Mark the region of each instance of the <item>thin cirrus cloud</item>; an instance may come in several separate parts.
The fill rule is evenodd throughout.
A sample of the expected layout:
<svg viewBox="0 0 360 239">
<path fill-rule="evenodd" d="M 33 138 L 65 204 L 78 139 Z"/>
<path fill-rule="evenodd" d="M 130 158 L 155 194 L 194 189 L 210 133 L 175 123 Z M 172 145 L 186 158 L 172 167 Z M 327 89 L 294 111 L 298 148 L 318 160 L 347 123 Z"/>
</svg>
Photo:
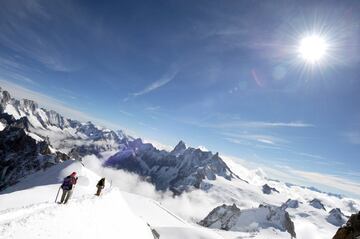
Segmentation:
<svg viewBox="0 0 360 239">
<path fill-rule="evenodd" d="M 335 175 L 295 169 L 292 167 L 281 164 L 279 165 L 274 164 L 270 167 L 264 164 L 255 162 L 255 161 L 243 159 L 236 156 L 226 156 L 222 155 L 227 161 L 231 159 L 231 164 L 235 170 L 243 168 L 242 164 L 236 162 L 242 162 L 247 164 L 250 169 L 257 170 L 261 170 L 267 178 L 272 178 L 282 180 L 285 182 L 291 183 L 297 185 L 310 185 L 314 186 L 314 184 L 321 189 L 326 191 L 331 190 L 341 191 L 342 193 L 347 194 L 353 196 L 360 197 L 360 184 L 356 181 L 351 180 L 342 176 L 348 174 L 345 172 L 340 172 L 339 175 Z"/>
<path fill-rule="evenodd" d="M 335 175 L 323 174 L 315 172 L 311 172 L 296 170 L 291 170 L 293 173 L 303 178 L 322 185 L 328 186 L 328 185 L 339 190 L 349 192 L 358 196 L 360 196 L 360 184 L 344 178 Z"/>
<path fill-rule="evenodd" d="M 65 53 L 67 49 L 63 47 L 61 43 L 63 39 L 58 36 L 51 38 L 51 34 L 43 32 L 37 28 L 32 28 L 32 24 L 35 22 L 40 25 L 42 23 L 51 20 L 51 18 L 47 11 L 47 6 L 39 1 L 20 1 L 22 4 L 17 4 L 10 1 L 5 3 L 0 13 L 0 21 L 3 21 L 7 23 L 1 27 L 0 44 L 12 50 L 18 55 L 24 56 L 36 62 L 53 71 L 68 72 L 75 70 L 76 66 L 71 57 L 66 57 Z M 20 62 L 18 58 L 16 62 Z"/>
<path fill-rule="evenodd" d="M 351 144 L 360 145 L 360 131 L 352 131 L 344 133 L 345 138 L 347 142 Z"/>
<path fill-rule="evenodd" d="M 130 94 L 130 96 L 125 98 L 124 100 L 125 102 L 129 100 L 130 98 L 134 98 L 139 96 L 147 94 L 160 88 L 166 85 L 175 79 L 176 76 L 178 72 L 178 69 L 173 67 L 172 69 L 171 69 L 167 72 L 158 80 L 153 82 L 141 90 Z"/>
<path fill-rule="evenodd" d="M 252 121 L 234 121 L 230 122 L 226 122 L 215 124 L 203 124 L 204 127 L 215 128 L 301 128 L 314 127 L 314 125 L 301 122 L 302 121 L 290 122 L 272 122 Z"/>
<path fill-rule="evenodd" d="M 124 115 L 129 117 L 133 117 L 135 115 L 127 111 L 123 110 L 119 110 L 120 113 Z"/>
<path fill-rule="evenodd" d="M 224 118 L 220 118 L 205 122 L 201 122 L 193 120 L 183 120 L 183 122 L 189 124 L 202 128 L 208 128 L 224 130 L 227 129 L 264 129 L 285 128 L 311 128 L 316 126 L 312 124 L 306 123 L 301 121 L 279 122 L 254 121 L 247 121 L 235 119 L 231 119 L 232 116 L 227 116 Z"/>
<path fill-rule="evenodd" d="M 270 145 L 274 145 L 272 146 L 278 145 L 282 143 L 286 143 L 289 142 L 285 140 L 280 138 L 269 135 L 255 134 L 240 134 L 236 133 L 222 132 L 221 134 L 224 136 L 227 141 L 238 144 L 248 144 L 249 142 L 256 143 L 260 143 Z"/>
<path fill-rule="evenodd" d="M 147 109 L 145 110 L 152 111 L 156 111 L 160 109 L 160 106 L 149 106 L 145 108 Z"/>
<path fill-rule="evenodd" d="M 36 85 L 36 82 L 30 79 L 26 76 L 25 76 L 24 72 L 28 71 L 29 69 L 27 66 L 20 64 L 18 60 L 12 57 L 8 57 L 0 56 L 0 76 L 8 78 L 14 80 L 25 82 L 29 84 Z"/>
</svg>

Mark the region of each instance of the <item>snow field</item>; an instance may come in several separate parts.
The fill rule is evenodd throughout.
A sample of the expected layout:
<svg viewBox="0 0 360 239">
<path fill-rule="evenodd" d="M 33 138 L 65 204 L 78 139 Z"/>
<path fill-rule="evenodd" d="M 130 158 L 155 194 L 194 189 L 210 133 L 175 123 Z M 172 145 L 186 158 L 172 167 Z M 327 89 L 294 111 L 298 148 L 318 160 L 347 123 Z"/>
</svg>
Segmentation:
<svg viewBox="0 0 360 239">
<path fill-rule="evenodd" d="M 35 205 L 33 210 L 30 214 L 21 209 L 17 219 L 1 224 L 0 238 L 57 238 L 87 238 L 136 238 L 151 239 L 153 238 L 149 227 L 139 218 L 133 214 L 118 190 L 113 190 L 99 198 L 92 196 L 87 198 L 71 200 L 67 205 L 59 205 L 52 203 L 45 203 L 45 205 Z M 11 215 L 15 212 L 8 212 L 7 214 Z M 6 220 L 6 214 L 4 219 Z"/>
</svg>

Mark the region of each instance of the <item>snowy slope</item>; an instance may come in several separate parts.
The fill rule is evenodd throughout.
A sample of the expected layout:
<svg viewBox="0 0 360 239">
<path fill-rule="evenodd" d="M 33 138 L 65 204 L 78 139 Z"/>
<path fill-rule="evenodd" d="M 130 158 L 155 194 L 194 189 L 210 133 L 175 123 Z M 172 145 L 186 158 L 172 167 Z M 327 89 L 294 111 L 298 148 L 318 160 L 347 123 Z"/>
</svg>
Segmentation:
<svg viewBox="0 0 360 239">
<path fill-rule="evenodd" d="M 86 197 L 82 199 L 77 199 L 66 205 L 57 205 L 53 203 L 47 203 L 37 204 L 27 209 L 33 210 L 29 214 L 21 209 L 13 211 L 9 211 L 2 215 L 0 238 L 68 238 L 70 234 L 72 238 L 138 238 L 151 239 L 152 235 L 148 226 L 139 218 L 132 213 L 122 197 L 120 191 L 113 191 L 105 195 L 100 199 L 92 197 Z M 8 219 L 14 214 L 18 214 L 16 218 L 12 218 L 10 222 Z"/>
<path fill-rule="evenodd" d="M 199 239 L 221 239 L 222 237 L 211 231 L 198 226 L 189 224 L 182 219 L 171 213 L 157 202 L 151 199 L 137 195 L 123 192 L 116 188 L 111 188 L 108 184 L 103 195 L 99 197 L 94 196 L 96 182 L 100 177 L 77 162 L 73 161 L 68 161 L 62 164 L 57 165 L 44 172 L 39 172 L 27 177 L 18 184 L 9 188 L 0 195 L 0 238 L 66 238 L 70 235 L 76 238 L 139 238 L 144 239 L 153 238 L 148 223 L 160 233 L 162 239 L 176 239 L 180 238 Z M 73 171 L 78 172 L 79 178 L 78 183 L 74 191 L 73 199 L 66 205 L 59 205 L 54 203 L 55 196 L 61 179 Z"/>
<path fill-rule="evenodd" d="M 218 234 L 210 230 L 201 227 L 197 225 L 187 223 L 185 220 L 177 216 L 164 207 L 158 202 L 154 200 L 144 197 L 129 193 L 123 193 L 123 195 L 136 215 L 140 216 L 144 220 L 150 223 L 150 225 L 156 229 L 160 234 L 160 238 L 171 239 L 181 239 L 185 238 L 190 239 L 221 239 L 222 237 Z"/>
<path fill-rule="evenodd" d="M 83 167 L 80 163 L 73 161 L 69 161 L 59 165 L 55 166 L 44 172 L 38 172 L 26 178 L 16 186 L 8 188 L 0 197 L 0 226 L 2 229 L 0 232 L 0 238 L 68 238 L 69 234 L 77 238 L 116 238 L 120 237 L 133 238 L 153 238 L 150 230 L 146 223 L 133 213 L 122 196 L 119 190 L 114 189 L 102 196 L 101 199 L 93 196 L 95 190 L 94 186 L 99 178 L 97 175 Z M 59 186 L 59 181 L 73 171 L 77 171 L 79 175 L 79 179 L 72 199 L 68 205 L 59 205 L 54 203 L 55 196 Z"/>
</svg>

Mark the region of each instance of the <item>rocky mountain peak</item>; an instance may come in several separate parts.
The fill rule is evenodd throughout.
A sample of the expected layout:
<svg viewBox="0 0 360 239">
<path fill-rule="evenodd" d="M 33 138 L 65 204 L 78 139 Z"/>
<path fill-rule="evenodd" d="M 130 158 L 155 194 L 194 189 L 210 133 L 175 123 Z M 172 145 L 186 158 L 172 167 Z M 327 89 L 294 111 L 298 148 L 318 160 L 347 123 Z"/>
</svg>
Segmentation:
<svg viewBox="0 0 360 239">
<path fill-rule="evenodd" d="M 175 147 L 172 152 L 173 154 L 178 155 L 183 153 L 187 148 L 186 144 L 181 140 L 180 140 L 178 144 Z"/>
<path fill-rule="evenodd" d="M 235 204 L 231 205 L 227 205 L 223 204 L 223 205 L 217 207 L 212 210 L 204 219 L 199 222 L 200 225 L 207 227 L 214 228 L 218 228 L 224 230 L 230 230 L 236 223 L 236 218 L 240 216 L 241 211 L 240 210 Z"/>
<path fill-rule="evenodd" d="M 262 192 L 265 194 L 271 194 L 273 192 L 279 193 L 279 191 L 275 188 L 271 187 L 267 184 L 266 184 L 262 186 Z"/>
<path fill-rule="evenodd" d="M 256 225 L 260 228 L 267 228 L 272 227 L 278 229 L 282 231 L 287 231 L 292 237 L 296 237 L 295 229 L 294 224 L 291 220 L 289 215 L 284 208 L 267 205 L 261 205 L 257 208 L 248 209 L 240 210 L 235 204 L 230 206 L 231 205 L 224 205 L 217 207 L 210 212 L 199 224 L 206 227 L 220 229 L 224 230 L 239 231 L 243 231 L 254 230 L 254 225 Z"/>
<path fill-rule="evenodd" d="M 309 204 L 315 208 L 325 210 L 326 212 L 326 210 L 324 206 L 320 200 L 316 198 L 314 199 L 309 202 Z"/>
<path fill-rule="evenodd" d="M 283 209 L 290 208 L 298 208 L 299 206 L 299 201 L 297 200 L 292 199 L 288 199 L 281 207 L 285 208 Z"/>
<path fill-rule="evenodd" d="M 4 106 L 6 104 L 11 100 L 11 96 L 9 92 L 5 90 L 1 90 L 0 88 L 0 93 L 1 99 L 0 103 Z"/>
<path fill-rule="evenodd" d="M 346 223 L 346 221 L 348 217 L 345 216 L 339 208 L 333 208 L 329 213 L 329 214 L 326 219 L 327 221 L 335 226 L 339 227 Z"/>
<path fill-rule="evenodd" d="M 346 224 L 340 228 L 338 230 L 333 238 L 334 239 L 355 239 L 360 237 L 360 212 L 356 214 L 352 214 Z"/>
<path fill-rule="evenodd" d="M 185 150 L 187 148 L 185 142 L 181 140 L 180 140 L 178 144 L 175 146 L 174 150 Z"/>
<path fill-rule="evenodd" d="M 24 108 L 31 110 L 32 112 L 36 110 L 38 108 L 38 104 L 32 100 L 27 99 L 23 99 L 20 101 L 20 105 Z"/>
</svg>

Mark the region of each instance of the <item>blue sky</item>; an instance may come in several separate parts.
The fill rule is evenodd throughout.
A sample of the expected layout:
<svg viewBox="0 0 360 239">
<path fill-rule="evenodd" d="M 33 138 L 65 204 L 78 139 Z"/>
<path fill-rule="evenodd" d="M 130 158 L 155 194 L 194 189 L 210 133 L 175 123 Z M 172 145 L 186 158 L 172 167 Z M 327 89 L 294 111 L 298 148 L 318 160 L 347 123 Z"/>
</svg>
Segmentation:
<svg viewBox="0 0 360 239">
<path fill-rule="evenodd" d="M 134 1 L 118 1 L 102 3 L 98 1 L 25 1 L 4 1 L 0 10 L 0 85 L 17 94 L 26 93 L 43 100 L 42 104 L 49 104 L 72 117 L 87 118 L 105 124 L 113 128 L 117 127 L 162 146 L 173 146 L 181 139 L 191 146 L 202 146 L 229 156 L 246 159 L 241 161 L 249 166 L 260 165 L 278 170 L 278 174 L 273 173 L 274 177 L 300 177 L 308 182 L 324 181 L 320 187 L 327 189 L 331 183 L 342 181 L 335 187 L 336 191 L 356 192 L 360 187 L 360 107 L 360 69 L 360 3 L 356 1 Z M 302 37 L 310 33 L 322 34 L 330 45 L 328 54 L 320 64 L 310 65 L 300 59 L 296 50 Z M 285 168 L 289 175 L 282 175 Z"/>
</svg>

